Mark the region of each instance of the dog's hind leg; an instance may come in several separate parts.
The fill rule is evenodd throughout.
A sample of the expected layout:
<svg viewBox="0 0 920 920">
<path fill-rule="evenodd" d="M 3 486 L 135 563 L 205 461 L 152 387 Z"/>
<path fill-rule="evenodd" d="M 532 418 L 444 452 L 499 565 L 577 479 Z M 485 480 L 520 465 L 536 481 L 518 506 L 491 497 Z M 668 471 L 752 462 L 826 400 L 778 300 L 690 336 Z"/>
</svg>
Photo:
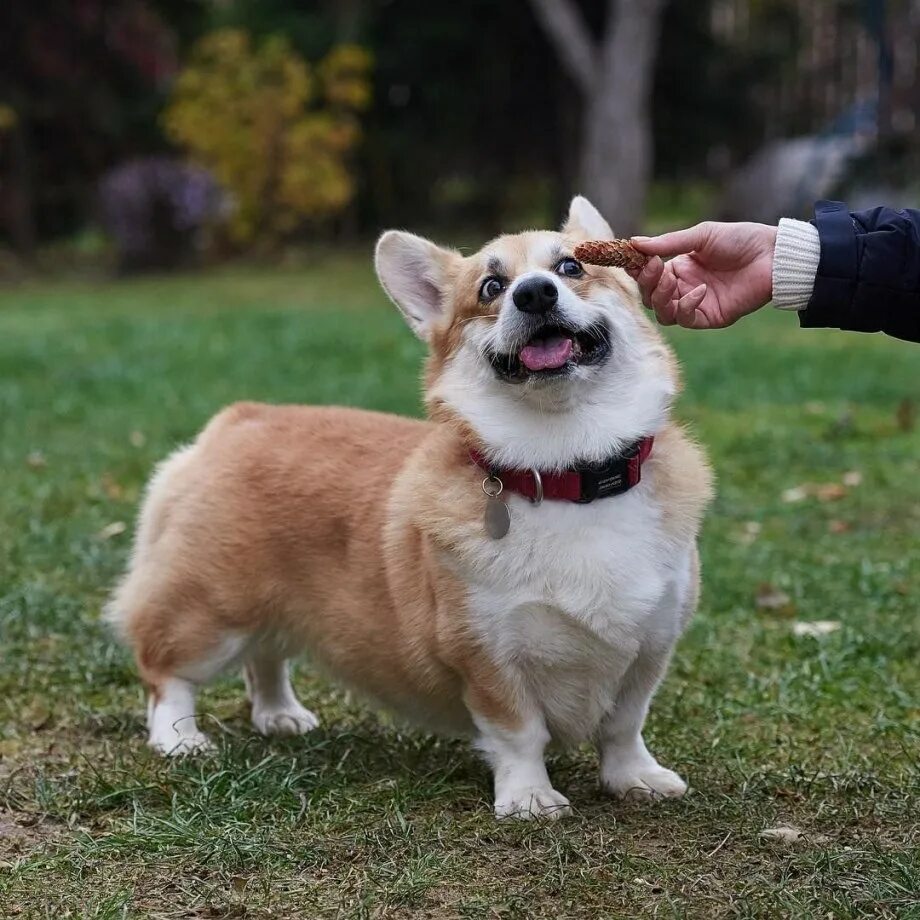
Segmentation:
<svg viewBox="0 0 920 920">
<path fill-rule="evenodd" d="M 195 701 L 198 688 L 211 680 L 240 656 L 247 642 L 244 637 L 232 634 L 226 634 L 195 660 L 186 660 L 166 672 L 151 673 L 150 669 L 143 668 L 145 680 L 149 687 L 148 714 L 149 746 L 163 755 L 174 756 L 196 753 L 213 749 L 214 745 L 198 727 L 195 712 Z M 137 657 L 144 662 L 143 651 Z"/>
<path fill-rule="evenodd" d="M 297 735 L 306 733 L 319 725 L 319 719 L 298 701 L 290 681 L 287 660 L 278 654 L 260 649 L 250 656 L 244 665 L 244 676 L 248 694 L 252 704 L 252 722 L 257 731 L 264 735 Z"/>
<path fill-rule="evenodd" d="M 148 716 L 149 746 L 159 753 L 169 756 L 176 756 L 212 750 L 214 745 L 198 728 L 195 715 L 196 684 L 174 676 L 159 681 L 151 687 L 148 699 Z"/>
</svg>

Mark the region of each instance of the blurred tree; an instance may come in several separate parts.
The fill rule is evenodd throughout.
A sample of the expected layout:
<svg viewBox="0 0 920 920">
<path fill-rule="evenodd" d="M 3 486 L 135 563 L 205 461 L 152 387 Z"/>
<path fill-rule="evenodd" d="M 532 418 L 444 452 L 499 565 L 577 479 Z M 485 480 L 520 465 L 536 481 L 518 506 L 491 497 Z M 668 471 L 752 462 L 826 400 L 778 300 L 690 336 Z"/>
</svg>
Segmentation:
<svg viewBox="0 0 920 920">
<path fill-rule="evenodd" d="M 652 90 L 662 11 L 666 0 L 609 0 L 606 27 L 597 42 L 574 0 L 531 0 L 533 9 L 555 47 L 560 61 L 584 98 L 581 138 L 581 186 L 621 235 L 628 235 L 639 229 L 644 210 L 645 199 L 652 168 Z"/>
<path fill-rule="evenodd" d="M 360 136 L 356 115 L 370 104 L 369 54 L 357 45 L 334 46 L 314 71 L 291 47 L 286 37 L 270 36 L 254 45 L 245 31 L 225 28 L 205 37 L 194 47 L 190 60 L 176 81 L 163 123 L 169 137 L 188 151 L 195 162 L 210 169 L 234 199 L 235 212 L 229 225 L 236 243 L 260 242 L 271 245 L 297 229 L 305 219 L 335 215 L 349 202 L 355 189 L 346 158 Z"/>
</svg>

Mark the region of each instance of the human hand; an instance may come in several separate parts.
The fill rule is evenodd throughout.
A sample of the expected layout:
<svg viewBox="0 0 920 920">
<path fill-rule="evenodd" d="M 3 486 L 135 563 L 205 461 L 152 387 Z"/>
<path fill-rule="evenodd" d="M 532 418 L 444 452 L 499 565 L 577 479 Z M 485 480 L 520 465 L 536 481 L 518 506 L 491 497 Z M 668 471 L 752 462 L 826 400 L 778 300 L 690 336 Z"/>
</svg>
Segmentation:
<svg viewBox="0 0 920 920">
<path fill-rule="evenodd" d="M 651 257 L 644 269 L 629 271 L 639 285 L 645 305 L 655 311 L 659 323 L 697 329 L 724 328 L 761 307 L 771 299 L 773 258 L 777 231 L 776 227 L 747 222 L 732 223 L 704 222 L 690 228 L 649 238 L 635 236 L 631 241 L 637 250 Z M 662 256 L 675 256 L 665 264 Z"/>
</svg>

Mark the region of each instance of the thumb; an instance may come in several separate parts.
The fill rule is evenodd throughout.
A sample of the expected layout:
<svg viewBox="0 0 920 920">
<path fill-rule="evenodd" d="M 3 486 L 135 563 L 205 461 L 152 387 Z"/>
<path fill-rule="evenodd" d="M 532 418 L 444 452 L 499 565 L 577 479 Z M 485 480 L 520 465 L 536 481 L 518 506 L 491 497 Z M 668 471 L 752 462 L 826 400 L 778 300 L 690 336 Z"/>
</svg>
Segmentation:
<svg viewBox="0 0 920 920">
<path fill-rule="evenodd" d="M 630 242 L 638 251 L 650 256 L 672 256 L 688 253 L 702 248 L 709 238 L 709 229 L 704 222 L 687 229 L 667 233 L 654 237 L 632 237 Z"/>
</svg>

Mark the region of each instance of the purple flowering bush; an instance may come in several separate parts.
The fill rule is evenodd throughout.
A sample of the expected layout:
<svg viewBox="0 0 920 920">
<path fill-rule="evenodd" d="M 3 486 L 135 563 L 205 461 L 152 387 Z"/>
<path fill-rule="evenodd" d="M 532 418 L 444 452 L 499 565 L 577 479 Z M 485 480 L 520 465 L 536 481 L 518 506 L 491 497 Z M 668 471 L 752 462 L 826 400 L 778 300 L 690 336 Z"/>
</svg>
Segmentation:
<svg viewBox="0 0 920 920">
<path fill-rule="evenodd" d="M 167 157 L 149 157 L 130 160 L 108 172 L 100 182 L 100 210 L 103 227 L 114 243 L 118 257 L 119 269 L 124 272 L 169 268 L 192 262 L 204 251 L 214 228 L 225 222 L 231 211 L 229 198 L 208 170 Z"/>
</svg>

